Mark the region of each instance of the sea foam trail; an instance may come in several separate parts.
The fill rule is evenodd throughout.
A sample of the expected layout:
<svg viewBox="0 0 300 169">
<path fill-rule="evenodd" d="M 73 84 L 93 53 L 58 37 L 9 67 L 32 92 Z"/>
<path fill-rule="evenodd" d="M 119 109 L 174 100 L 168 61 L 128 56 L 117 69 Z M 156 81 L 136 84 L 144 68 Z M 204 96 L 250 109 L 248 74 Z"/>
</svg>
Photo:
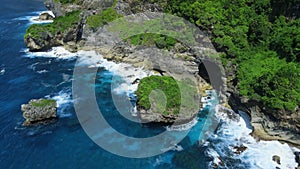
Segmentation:
<svg viewBox="0 0 300 169">
<path fill-rule="evenodd" d="M 52 58 L 68 60 L 72 60 L 77 58 L 78 54 L 76 53 L 72 53 L 68 51 L 63 47 L 54 47 L 50 50 L 45 52 L 31 52 L 27 49 L 22 50 L 21 52 L 24 52 L 24 57 L 34 58 L 41 57 L 48 58 Z"/>
<path fill-rule="evenodd" d="M 57 108 L 57 113 L 60 118 L 67 117 L 73 116 L 72 115 L 68 110 L 73 102 L 71 95 L 71 91 L 70 89 L 66 89 L 64 90 L 63 90 L 53 96 L 51 96 L 49 95 L 44 97 L 49 98 L 56 100 Z"/>
<path fill-rule="evenodd" d="M 52 11 L 38 11 L 40 12 L 35 12 L 31 13 L 32 15 L 27 16 L 23 16 L 15 18 L 14 20 L 25 21 L 29 21 L 29 24 L 42 24 L 51 23 L 54 21 L 52 20 L 40 20 L 39 18 L 39 14 L 46 13 L 47 13 L 53 17 L 55 17 Z"/>
<path fill-rule="evenodd" d="M 215 157 L 215 163 L 218 159 L 222 159 L 225 164 L 226 168 L 238 167 L 242 162 L 242 166 L 246 166 L 250 169 L 273 169 L 277 167 L 284 169 L 295 169 L 298 165 L 295 160 L 295 156 L 291 147 L 287 143 L 283 144 L 278 141 L 258 141 L 253 138 L 250 134 L 252 130 L 248 128 L 246 123 L 243 118 L 233 120 L 217 106 L 216 111 L 216 117 L 220 120 L 221 124 L 217 131 L 215 136 L 210 140 L 210 146 L 216 151 L 208 151 L 207 153 L 211 156 Z M 240 147 L 242 146 L 247 147 L 245 151 L 240 153 L 236 153 L 235 146 Z M 280 156 L 280 164 L 279 164 L 272 160 L 274 156 Z M 236 161 L 237 163 L 235 166 L 232 161 Z"/>
</svg>

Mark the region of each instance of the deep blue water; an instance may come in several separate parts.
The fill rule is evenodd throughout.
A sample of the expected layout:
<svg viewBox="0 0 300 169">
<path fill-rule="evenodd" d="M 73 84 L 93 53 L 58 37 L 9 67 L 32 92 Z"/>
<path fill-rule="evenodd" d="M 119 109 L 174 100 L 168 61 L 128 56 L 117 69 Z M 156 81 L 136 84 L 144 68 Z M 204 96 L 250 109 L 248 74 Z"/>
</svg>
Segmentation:
<svg viewBox="0 0 300 169">
<path fill-rule="evenodd" d="M 26 128 L 22 127 L 23 120 L 20 105 L 34 98 L 61 96 L 59 97 L 65 97 L 71 94 L 72 81 L 71 81 L 75 60 L 60 60 L 53 58 L 31 58 L 25 57 L 23 38 L 26 29 L 29 25 L 29 21 L 21 18 L 23 17 L 36 15 L 36 12 L 45 10 L 42 0 L 2 0 L 0 8 L 0 71 L 0 109 L 0 168 L 28 169 L 47 168 L 82 169 L 105 168 L 109 169 L 122 168 L 134 169 L 147 168 L 189 168 L 195 165 L 191 162 L 196 159 L 197 168 L 206 168 L 206 158 L 202 152 L 203 150 L 192 147 L 199 136 L 199 131 L 203 123 L 199 122 L 192 130 L 188 137 L 187 137 L 179 144 L 188 151 L 182 155 L 173 151 L 152 157 L 139 159 L 121 157 L 108 152 L 104 150 L 94 143 L 85 133 L 81 127 L 76 117 L 72 103 L 67 103 L 60 107 L 59 112 L 60 117 L 58 121 L 46 126 L 37 126 Z M 108 122 L 117 130 L 125 134 L 137 137 L 146 137 L 158 134 L 164 130 L 164 128 L 146 128 L 122 118 L 113 105 L 109 94 L 111 79 L 111 73 L 106 70 L 102 69 L 98 71 L 98 84 L 99 88 L 96 87 L 96 94 L 98 98 L 98 103 L 107 117 Z M 197 153 L 193 155 L 189 155 L 195 148 Z"/>
</svg>

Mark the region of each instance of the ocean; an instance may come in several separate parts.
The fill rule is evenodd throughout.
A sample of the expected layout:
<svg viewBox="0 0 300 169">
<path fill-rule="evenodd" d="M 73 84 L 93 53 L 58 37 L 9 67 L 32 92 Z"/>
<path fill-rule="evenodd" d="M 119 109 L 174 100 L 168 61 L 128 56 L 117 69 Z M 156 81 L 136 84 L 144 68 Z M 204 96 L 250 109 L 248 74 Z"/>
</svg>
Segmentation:
<svg viewBox="0 0 300 169">
<path fill-rule="evenodd" d="M 95 81 L 86 80 L 88 84 L 93 85 L 98 106 L 105 119 L 112 128 L 108 129 L 100 129 L 98 133 L 110 132 L 114 130 L 133 138 L 149 138 L 169 130 L 164 127 L 143 126 L 124 117 L 131 115 L 131 108 L 125 105 L 118 106 L 114 105 L 114 99 L 125 100 L 137 88 L 128 84 L 134 78 L 141 78 L 152 74 L 144 69 L 138 69 L 126 64 L 116 63 L 103 59 L 98 53 L 81 51 L 76 53 L 70 53 L 59 46 L 48 52 L 29 53 L 22 40 L 27 27 L 34 22 L 32 18 L 37 16 L 42 11 L 46 11 L 42 0 L 3 0 L 0 9 L 0 90 L 0 168 L 7 169 L 38 169 L 42 168 L 49 169 L 55 168 L 72 169 L 142 169 L 202 169 L 213 168 L 215 162 L 220 168 L 271 169 L 278 167 L 282 169 L 294 169 L 297 165 L 293 151 L 299 151 L 277 141 L 257 141 L 248 134 L 252 131 L 247 124 L 247 120 L 240 117 L 236 119 L 230 119 L 223 111 L 216 112 L 214 108 L 217 104 L 217 99 L 213 101 L 211 106 L 200 112 L 196 122 L 190 125 L 191 129 L 182 140 L 173 147 L 153 156 L 142 158 L 133 158 L 121 156 L 117 153 L 111 152 L 108 148 L 100 146 L 92 140 L 82 127 L 77 117 L 74 106 L 75 100 L 72 94 L 72 84 L 74 80 L 73 74 L 75 65 L 97 68 Z M 57 100 L 59 118 L 56 122 L 43 126 L 22 127 L 24 121 L 20 106 L 30 100 L 38 98 L 52 98 Z M 112 147 L 117 144 L 125 147 L 128 152 L 141 149 L 144 145 L 126 141 L 119 137 L 115 137 L 110 139 Z M 234 146 L 246 146 L 246 150 L 240 154 L 234 153 Z M 212 133 L 203 132 L 214 124 L 211 120 L 218 122 Z M 180 137 L 184 131 L 171 131 L 172 138 Z M 271 160 L 274 155 L 280 156 L 281 165 Z M 208 135 L 206 140 L 202 140 L 204 134 Z M 104 134 L 100 137 L 110 137 Z"/>
</svg>

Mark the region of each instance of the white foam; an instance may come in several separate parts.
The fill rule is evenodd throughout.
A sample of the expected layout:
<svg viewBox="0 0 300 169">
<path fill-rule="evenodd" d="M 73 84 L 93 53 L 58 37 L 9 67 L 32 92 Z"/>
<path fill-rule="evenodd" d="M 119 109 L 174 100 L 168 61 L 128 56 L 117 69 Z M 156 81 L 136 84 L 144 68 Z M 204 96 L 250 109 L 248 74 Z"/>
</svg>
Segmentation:
<svg viewBox="0 0 300 169">
<path fill-rule="evenodd" d="M 32 24 L 40 24 L 51 23 L 54 21 L 52 20 L 40 20 L 39 17 L 40 14 L 47 13 L 51 15 L 51 16 L 55 18 L 55 17 L 52 11 L 37 11 L 39 12 L 35 12 L 31 13 L 35 15 L 26 16 L 22 16 L 14 19 L 13 20 L 25 21 L 29 21 L 31 25 Z"/>
<path fill-rule="evenodd" d="M 50 50 L 45 52 L 31 52 L 27 49 L 23 52 L 25 52 L 25 57 L 34 58 L 42 57 L 47 58 L 52 58 L 63 59 L 72 60 L 76 58 L 77 57 L 77 53 L 72 53 L 68 51 L 63 47 L 54 47 Z"/>
<path fill-rule="evenodd" d="M 211 167 L 213 164 L 220 165 L 218 164 L 222 163 L 220 159 L 220 157 L 218 153 L 213 149 L 212 148 L 208 148 L 206 152 L 206 154 L 207 156 L 212 158 L 214 160 L 210 162 Z"/>
<path fill-rule="evenodd" d="M 284 169 L 293 169 L 297 167 L 294 154 L 293 153 L 293 149 L 286 144 L 283 144 L 278 141 L 258 141 L 253 138 L 250 134 L 252 130 L 248 128 L 246 123 L 242 117 L 238 121 L 230 119 L 227 114 L 223 112 L 217 106 L 216 116 L 222 123 L 218 130 L 216 139 L 223 140 L 219 143 L 214 145 L 214 147 L 217 152 L 219 156 L 222 156 L 224 148 L 230 147 L 232 151 L 232 158 L 237 159 L 241 159 L 242 163 L 247 163 L 250 169 L 273 169 L 277 167 Z M 236 146 L 240 146 L 242 145 L 248 148 L 240 154 L 235 154 L 233 147 Z M 279 156 L 281 164 L 280 165 L 273 161 L 272 158 L 275 155 Z M 211 155 L 216 157 L 216 153 Z"/>
<path fill-rule="evenodd" d="M 154 74 L 153 72 L 146 70 L 142 68 L 136 68 L 129 64 L 123 63 L 118 63 L 104 59 L 101 55 L 93 51 L 80 51 L 76 54 L 78 54 L 79 58 L 78 57 L 79 65 L 87 65 L 90 67 L 102 67 L 111 72 L 117 76 L 113 76 L 113 81 L 117 83 L 112 84 L 112 90 L 117 94 L 127 93 L 128 97 L 130 93 L 132 93 L 137 90 L 138 84 L 131 84 L 137 79 L 141 79 L 143 78 Z M 119 81 L 118 77 L 122 77 L 122 82 L 119 83 Z"/>
<path fill-rule="evenodd" d="M 94 51 L 79 51 L 75 53 L 68 52 L 64 47 L 53 47 L 52 49 L 46 52 L 31 52 L 27 49 L 20 52 L 25 52 L 25 57 L 34 58 L 42 57 L 49 58 L 65 59 L 72 60 L 77 58 L 78 64 L 81 65 L 89 66 L 90 68 L 95 67 L 102 67 L 118 76 L 113 76 L 113 80 L 118 77 L 121 77 L 123 81 L 122 83 L 115 83 L 112 85 L 113 89 L 111 90 L 117 94 L 127 93 L 127 95 L 136 91 L 138 87 L 138 83 L 132 84 L 136 79 L 140 79 L 154 74 L 154 72 L 149 71 L 142 68 L 136 68 L 129 64 L 123 63 L 118 63 L 104 59 L 101 54 L 98 54 Z"/>
<path fill-rule="evenodd" d="M 72 102 L 73 104 L 73 101 L 71 97 L 71 91 L 69 90 L 63 90 L 61 91 L 56 95 L 52 97 L 48 96 L 45 97 L 50 98 L 56 100 L 57 106 L 56 104 L 57 108 L 57 112 L 59 116 L 59 117 L 63 118 L 64 117 L 69 117 L 73 115 L 70 112 L 66 111 L 69 107 Z"/>
<path fill-rule="evenodd" d="M 0 75 L 4 75 L 6 70 L 5 68 L 0 68 Z"/>
<path fill-rule="evenodd" d="M 52 20 L 41 20 L 40 21 L 39 16 L 31 16 L 29 19 L 30 23 L 35 24 L 42 24 L 51 23 L 54 21 Z"/>
<path fill-rule="evenodd" d="M 42 70 L 37 71 L 37 73 L 42 74 L 43 73 L 47 73 L 48 71 L 44 69 Z"/>
</svg>

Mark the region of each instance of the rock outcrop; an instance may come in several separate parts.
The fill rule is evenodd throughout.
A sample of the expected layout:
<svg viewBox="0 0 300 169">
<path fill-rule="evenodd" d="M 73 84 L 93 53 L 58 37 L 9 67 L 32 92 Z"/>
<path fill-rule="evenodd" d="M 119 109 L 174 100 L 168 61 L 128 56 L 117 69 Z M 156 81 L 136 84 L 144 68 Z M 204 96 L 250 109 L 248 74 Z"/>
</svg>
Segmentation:
<svg viewBox="0 0 300 169">
<path fill-rule="evenodd" d="M 24 123 L 22 124 L 25 126 L 29 126 L 35 124 L 42 123 L 46 123 L 56 118 L 57 116 L 56 112 L 57 110 L 56 105 L 56 101 L 51 99 L 37 99 L 39 100 L 32 99 L 34 100 L 30 100 L 28 104 L 25 104 L 21 105 L 21 109 L 23 113 L 23 117 L 26 119 Z"/>
<path fill-rule="evenodd" d="M 74 52 L 77 51 L 77 45 L 78 43 L 81 39 L 83 24 L 79 21 L 78 24 L 76 24 L 66 30 L 67 31 L 62 32 L 58 31 L 54 33 L 54 34 L 49 31 L 41 32 L 39 33 L 39 37 L 36 37 L 29 35 L 25 37 L 24 41 L 29 50 L 34 52 L 37 51 L 45 51 L 51 49 L 52 47 L 59 46 L 65 46 L 69 48 L 69 50 Z"/>
<path fill-rule="evenodd" d="M 39 17 L 40 20 L 53 20 L 54 18 L 52 15 L 47 12 L 44 12 L 40 14 Z"/>
<path fill-rule="evenodd" d="M 272 160 L 278 164 L 279 165 L 281 165 L 280 158 L 278 155 L 274 155 L 272 158 Z"/>
</svg>

